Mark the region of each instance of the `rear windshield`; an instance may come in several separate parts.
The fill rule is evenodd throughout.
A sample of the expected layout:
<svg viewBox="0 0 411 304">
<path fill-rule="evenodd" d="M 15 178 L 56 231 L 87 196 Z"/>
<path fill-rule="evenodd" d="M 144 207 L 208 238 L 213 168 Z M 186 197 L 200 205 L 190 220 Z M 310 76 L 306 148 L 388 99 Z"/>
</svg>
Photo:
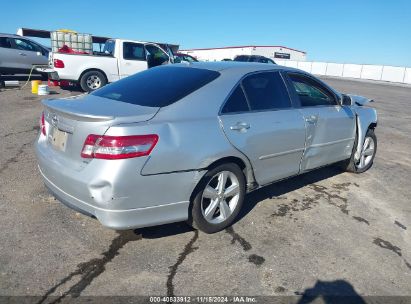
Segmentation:
<svg viewBox="0 0 411 304">
<path fill-rule="evenodd" d="M 203 69 L 184 67 L 157 67 L 133 75 L 99 89 L 90 94 L 102 97 L 136 105 L 152 107 L 163 107 L 172 104 L 214 80 L 221 74 L 219 72 Z"/>
</svg>

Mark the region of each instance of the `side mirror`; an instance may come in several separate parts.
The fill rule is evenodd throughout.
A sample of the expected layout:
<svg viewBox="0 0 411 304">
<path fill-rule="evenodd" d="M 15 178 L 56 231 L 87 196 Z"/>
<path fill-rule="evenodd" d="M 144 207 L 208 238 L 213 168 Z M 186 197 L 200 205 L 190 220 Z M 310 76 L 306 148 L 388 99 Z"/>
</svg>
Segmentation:
<svg viewBox="0 0 411 304">
<path fill-rule="evenodd" d="M 341 105 L 346 106 L 351 106 L 352 104 L 352 102 L 351 97 L 348 96 L 344 94 L 343 93 L 341 101 Z"/>
</svg>

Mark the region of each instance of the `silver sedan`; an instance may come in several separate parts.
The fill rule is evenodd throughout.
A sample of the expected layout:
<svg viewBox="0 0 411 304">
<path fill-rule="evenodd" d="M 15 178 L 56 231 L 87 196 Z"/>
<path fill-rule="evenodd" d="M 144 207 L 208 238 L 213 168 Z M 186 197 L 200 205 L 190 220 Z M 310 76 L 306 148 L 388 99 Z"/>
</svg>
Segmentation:
<svg viewBox="0 0 411 304">
<path fill-rule="evenodd" d="M 23 74 L 32 72 L 37 74 L 38 72 L 32 69 L 34 65 L 48 65 L 49 55 L 49 50 L 41 45 L 25 37 L 11 34 L 0 34 L 0 74 L 16 74 L 23 73 Z"/>
<path fill-rule="evenodd" d="M 81 212 L 97 218 L 104 226 L 116 229 L 129 229 L 186 220 L 195 227 L 210 234 L 231 225 L 245 202 L 245 194 L 262 186 L 327 165 L 337 163 L 350 172 L 362 173 L 372 166 L 377 146 L 374 130 L 377 125 L 376 110 L 363 105 L 371 101 L 363 97 L 341 94 L 308 73 L 292 68 L 255 63 L 220 62 L 184 64 L 157 67 L 134 75 L 104 87 L 90 94 L 72 98 L 44 100 L 36 151 L 40 172 L 48 189 L 63 203 Z"/>
</svg>

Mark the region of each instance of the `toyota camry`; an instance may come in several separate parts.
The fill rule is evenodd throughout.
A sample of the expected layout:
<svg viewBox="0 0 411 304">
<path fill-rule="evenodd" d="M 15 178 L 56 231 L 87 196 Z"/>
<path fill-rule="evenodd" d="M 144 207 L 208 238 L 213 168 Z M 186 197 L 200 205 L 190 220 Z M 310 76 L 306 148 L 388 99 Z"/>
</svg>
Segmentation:
<svg viewBox="0 0 411 304">
<path fill-rule="evenodd" d="M 43 101 L 44 109 L 40 119 L 40 132 L 35 146 L 40 172 L 48 189 L 65 205 L 96 218 L 105 226 L 115 229 L 129 229 L 180 221 L 187 221 L 196 228 L 208 233 L 218 232 L 232 223 L 245 203 L 245 194 L 268 184 L 330 164 L 340 164 L 349 172 L 362 173 L 372 166 L 377 146 L 375 131 L 377 124 L 376 111 L 367 105 L 371 100 L 360 96 L 341 94 L 317 78 L 303 71 L 287 67 L 257 63 L 218 62 L 181 64 L 158 67 L 130 76 L 87 95 L 61 99 L 48 99 Z"/>
</svg>

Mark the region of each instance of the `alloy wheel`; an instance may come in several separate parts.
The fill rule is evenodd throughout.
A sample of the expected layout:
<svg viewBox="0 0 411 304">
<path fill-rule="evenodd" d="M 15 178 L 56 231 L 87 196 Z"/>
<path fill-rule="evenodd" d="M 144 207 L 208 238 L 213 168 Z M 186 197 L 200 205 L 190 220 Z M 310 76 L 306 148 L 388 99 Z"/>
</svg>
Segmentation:
<svg viewBox="0 0 411 304">
<path fill-rule="evenodd" d="M 204 189 L 202 196 L 201 207 L 202 215 L 206 221 L 213 224 L 217 224 L 222 222 L 229 218 L 234 211 L 239 201 L 240 193 L 240 188 L 238 179 L 235 174 L 229 171 L 221 171 L 212 177 Z"/>
<path fill-rule="evenodd" d="M 372 160 L 374 156 L 375 145 L 374 140 L 372 137 L 366 137 L 361 151 L 360 157 L 356 165 L 357 169 L 362 169 L 369 165 Z"/>
</svg>

